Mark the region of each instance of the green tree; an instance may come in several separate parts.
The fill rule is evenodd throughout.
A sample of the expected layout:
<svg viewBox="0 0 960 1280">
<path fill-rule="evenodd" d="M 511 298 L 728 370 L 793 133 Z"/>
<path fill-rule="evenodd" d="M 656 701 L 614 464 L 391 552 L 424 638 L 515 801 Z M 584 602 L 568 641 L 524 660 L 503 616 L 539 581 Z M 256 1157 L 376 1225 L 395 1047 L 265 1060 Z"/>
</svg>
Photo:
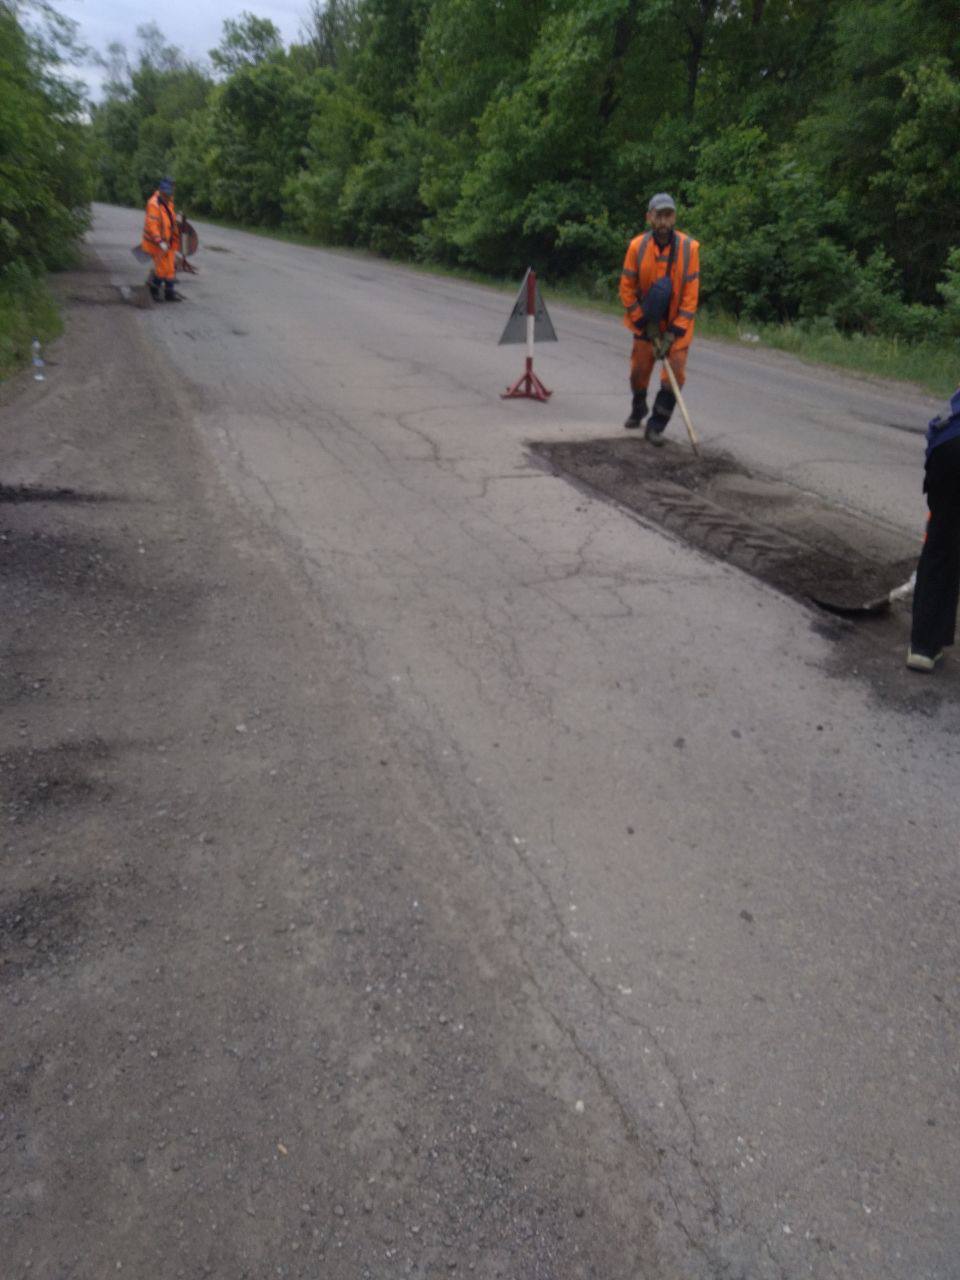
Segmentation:
<svg viewBox="0 0 960 1280">
<path fill-rule="evenodd" d="M 359 14 L 358 0 L 311 0 L 304 30 L 305 45 L 311 54 L 313 66 L 338 70 L 344 69 L 356 51 L 358 42 Z"/>
<path fill-rule="evenodd" d="M 98 198 L 116 203 L 138 205 L 145 200 L 161 176 L 174 170 L 177 144 L 193 115 L 207 104 L 212 88 L 212 81 L 175 46 L 168 44 L 156 24 L 150 23 L 137 28 L 139 45 L 136 63 L 131 67 L 123 45 L 112 44 L 104 61 L 108 71 L 104 100 L 91 109 L 91 136 L 96 168 Z"/>
<path fill-rule="evenodd" d="M 960 153 L 956 142 L 960 139 L 960 82 L 945 58 L 937 57 L 911 71 L 900 72 L 903 89 L 897 112 L 898 124 L 884 151 L 885 166 L 871 177 L 871 189 L 882 198 L 906 234 L 898 238 L 897 255 L 910 281 L 910 293 L 919 298 L 933 298 L 951 246 L 960 240 Z"/>
<path fill-rule="evenodd" d="M 431 0 L 361 0 L 357 10 L 359 46 L 351 72 L 364 96 L 374 109 L 386 118 L 408 109 L 412 98 L 419 60 L 420 43 L 431 5 Z"/>
<path fill-rule="evenodd" d="M 960 38 L 955 4 L 944 0 L 847 0 L 834 7 L 830 22 L 830 46 L 823 64 L 823 88 L 814 95 L 805 118 L 797 126 L 796 137 L 825 192 L 840 191 L 855 214 L 850 230 L 852 241 L 865 256 L 881 245 L 898 267 L 897 287 L 905 289 L 908 298 L 931 302 L 936 298 L 935 282 L 943 268 L 946 246 L 958 240 L 956 201 L 945 210 L 934 190 L 949 173 L 950 126 L 956 129 L 954 91 L 960 69 Z M 913 143 L 921 148 L 915 162 L 905 151 Z"/>
<path fill-rule="evenodd" d="M 525 77 L 532 49 L 538 40 L 543 21 L 553 6 L 546 0 L 505 0 L 495 5 L 482 5 L 473 0 L 435 0 L 430 8 L 421 43 L 413 111 L 425 134 L 421 165 L 420 195 L 425 211 L 419 236 L 420 251 L 427 257 L 455 260 L 459 253 L 454 231 L 463 180 L 479 155 L 482 146 L 478 124 L 492 99 L 519 89 Z"/>
<path fill-rule="evenodd" d="M 223 24 L 223 34 L 220 44 L 210 52 L 210 58 L 216 70 L 223 76 L 227 78 L 246 68 L 258 66 L 284 50 L 279 30 L 271 20 L 258 17 L 248 12 L 243 12 L 238 19 L 226 19 Z"/>
<path fill-rule="evenodd" d="M 319 72 L 314 82 L 310 118 L 303 155 L 305 166 L 287 180 L 284 196 L 286 210 L 295 223 L 310 234 L 329 242 L 356 243 L 355 227 L 340 202 L 348 177 L 375 137 L 382 120 L 353 85 L 344 84 L 330 71 Z"/>
<path fill-rule="evenodd" d="M 45 27 L 31 34 L 20 22 L 17 10 L 5 3 L 0 5 L 0 272 L 20 262 L 34 268 L 65 266 L 72 258 L 76 245 L 88 226 L 90 190 L 88 158 L 80 114 L 84 103 L 78 89 L 63 78 L 63 68 L 75 49 L 75 28 L 51 10 L 44 10 Z"/>
<path fill-rule="evenodd" d="M 176 152 L 178 169 L 183 164 L 181 199 L 226 218 L 276 226 L 282 219 L 284 186 L 301 165 L 304 140 L 307 133 L 313 102 L 308 85 L 294 75 L 281 57 L 241 68 L 215 89 L 207 108 L 207 119 L 186 129 Z M 195 147 L 198 142 L 203 146 L 201 165 L 205 171 L 202 184 L 191 185 L 199 166 Z"/>
</svg>

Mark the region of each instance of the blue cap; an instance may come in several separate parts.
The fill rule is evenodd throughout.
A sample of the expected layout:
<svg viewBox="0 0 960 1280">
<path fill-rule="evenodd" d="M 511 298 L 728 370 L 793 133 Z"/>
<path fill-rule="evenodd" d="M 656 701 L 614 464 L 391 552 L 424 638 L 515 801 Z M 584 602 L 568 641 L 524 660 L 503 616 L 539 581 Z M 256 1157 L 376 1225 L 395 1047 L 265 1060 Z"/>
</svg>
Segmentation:
<svg viewBox="0 0 960 1280">
<path fill-rule="evenodd" d="M 173 193 L 174 187 L 174 181 L 170 176 L 165 176 L 159 181 L 158 188 L 161 193 L 169 195 Z"/>
</svg>

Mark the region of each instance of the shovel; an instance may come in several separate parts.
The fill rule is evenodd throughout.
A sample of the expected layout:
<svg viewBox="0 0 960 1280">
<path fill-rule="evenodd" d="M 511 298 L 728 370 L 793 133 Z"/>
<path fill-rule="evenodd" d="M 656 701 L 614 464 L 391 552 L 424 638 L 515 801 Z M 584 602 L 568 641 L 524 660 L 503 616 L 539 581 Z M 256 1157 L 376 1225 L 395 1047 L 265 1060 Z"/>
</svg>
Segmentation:
<svg viewBox="0 0 960 1280">
<path fill-rule="evenodd" d="M 863 602 L 850 603 L 824 598 L 819 598 L 812 593 L 809 597 L 813 603 L 829 612 L 842 616 L 857 617 L 877 616 L 887 611 L 892 603 L 912 598 L 916 577 L 915 571 L 906 582 L 884 594 Z"/>
</svg>

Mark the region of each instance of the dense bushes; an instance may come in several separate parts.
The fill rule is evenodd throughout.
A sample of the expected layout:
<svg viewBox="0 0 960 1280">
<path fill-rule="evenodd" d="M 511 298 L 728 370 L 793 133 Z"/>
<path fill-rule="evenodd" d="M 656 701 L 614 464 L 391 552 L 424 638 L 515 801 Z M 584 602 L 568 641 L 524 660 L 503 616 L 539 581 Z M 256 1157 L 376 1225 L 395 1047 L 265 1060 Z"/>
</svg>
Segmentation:
<svg viewBox="0 0 960 1280">
<path fill-rule="evenodd" d="M 0 273 L 19 263 L 35 269 L 67 266 L 86 227 L 90 190 L 85 133 L 79 121 L 80 100 L 75 90 L 57 77 L 58 49 L 70 35 L 69 28 L 47 15 L 56 24 L 43 35 L 27 33 L 12 5 L 0 1 Z"/>
<path fill-rule="evenodd" d="M 953 5 L 944 0 L 761 0 L 735 5 L 713 0 L 405 0 L 317 0 L 303 43 L 284 51 L 270 23 L 247 16 L 228 24 L 215 60 L 219 83 L 192 67 L 147 28 L 135 69 L 117 79 L 93 120 L 102 196 L 140 202 L 162 168 L 177 171 L 180 196 L 193 210 L 264 225 L 283 221 L 324 240 L 515 274 L 529 262 L 550 273 L 612 291 L 627 238 L 641 226 L 645 199 L 653 190 L 672 189 L 681 203 L 681 223 L 704 242 L 704 300 L 735 315 L 899 336 L 955 337 L 960 329 L 960 158 L 954 141 L 960 132 L 960 51 Z"/>
<path fill-rule="evenodd" d="M 33 30 L 22 21 L 22 11 L 5 0 L 0 0 L 0 376 L 27 358 L 32 336 L 50 337 L 59 325 L 56 309 L 43 282 L 44 271 L 72 265 L 79 241 L 88 225 L 91 188 L 87 132 L 80 119 L 81 99 L 76 89 L 60 77 L 64 58 L 71 54 L 72 27 L 47 8 L 40 11 L 41 25 Z"/>
</svg>

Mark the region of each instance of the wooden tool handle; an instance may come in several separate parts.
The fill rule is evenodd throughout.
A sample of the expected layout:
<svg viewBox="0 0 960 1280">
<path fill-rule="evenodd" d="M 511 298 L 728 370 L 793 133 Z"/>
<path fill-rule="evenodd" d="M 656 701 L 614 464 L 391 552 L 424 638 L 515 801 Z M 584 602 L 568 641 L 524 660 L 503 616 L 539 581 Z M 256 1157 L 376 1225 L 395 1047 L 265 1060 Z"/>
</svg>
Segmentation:
<svg viewBox="0 0 960 1280">
<path fill-rule="evenodd" d="M 699 443 L 679 388 L 675 375 L 669 362 L 669 358 L 665 357 L 663 361 L 675 397 L 683 418 L 693 451 L 696 455 L 700 456 Z"/>
</svg>

